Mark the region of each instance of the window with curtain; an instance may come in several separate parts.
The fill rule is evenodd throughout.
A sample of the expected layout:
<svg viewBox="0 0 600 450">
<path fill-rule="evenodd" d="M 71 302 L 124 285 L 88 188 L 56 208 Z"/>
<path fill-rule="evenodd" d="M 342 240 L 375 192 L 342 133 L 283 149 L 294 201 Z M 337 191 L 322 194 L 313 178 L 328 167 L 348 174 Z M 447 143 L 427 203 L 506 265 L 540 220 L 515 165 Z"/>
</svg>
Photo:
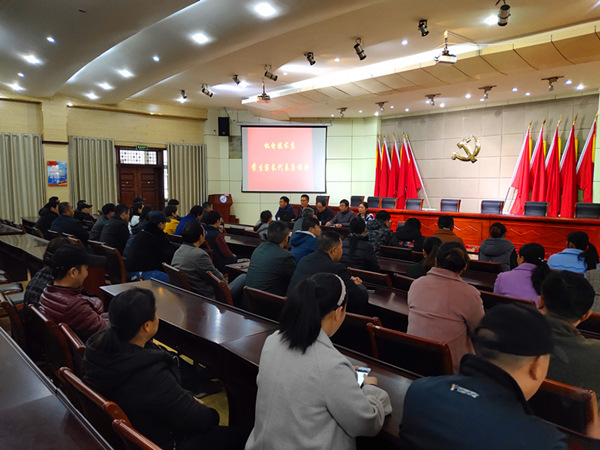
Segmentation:
<svg viewBox="0 0 600 450">
<path fill-rule="evenodd" d="M 0 199 L 0 218 L 8 219 L 20 224 L 22 217 L 31 216 L 37 216 L 39 209 L 46 203 L 45 194 L 45 168 L 41 135 L 0 133 L 0 176 L 1 180 Z"/>
<path fill-rule="evenodd" d="M 207 196 L 206 165 L 206 146 L 202 145 L 171 143 L 167 143 L 167 151 L 168 193 L 169 197 L 178 199 L 180 203 L 180 211 L 188 211 L 195 204 L 200 204 L 205 201 Z"/>
</svg>

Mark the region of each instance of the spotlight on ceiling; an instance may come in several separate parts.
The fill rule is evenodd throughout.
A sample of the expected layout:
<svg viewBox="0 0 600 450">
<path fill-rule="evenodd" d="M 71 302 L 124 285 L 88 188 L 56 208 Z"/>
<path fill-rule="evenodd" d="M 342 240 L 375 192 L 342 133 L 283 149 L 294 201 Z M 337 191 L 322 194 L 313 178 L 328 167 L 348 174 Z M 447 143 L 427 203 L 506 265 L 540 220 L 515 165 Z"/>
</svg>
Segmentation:
<svg viewBox="0 0 600 450">
<path fill-rule="evenodd" d="M 270 96 L 265 92 L 265 88 L 264 79 L 262 82 L 262 90 L 263 88 L 262 94 L 257 96 L 257 102 L 260 103 L 270 103 Z"/>
<path fill-rule="evenodd" d="M 187 99 L 187 96 L 185 90 L 181 89 L 183 90 L 180 90 L 180 94 L 182 99 L 185 100 Z"/>
<path fill-rule="evenodd" d="M 542 78 L 543 81 L 548 81 L 548 91 L 552 91 L 554 90 L 554 86 L 553 83 L 557 82 L 559 78 L 563 78 L 563 76 L 552 76 L 554 77 L 550 77 Z"/>
<path fill-rule="evenodd" d="M 272 68 L 273 67 L 269 65 L 265 65 L 265 71 L 264 76 L 272 80 L 273 81 L 277 81 L 278 78 L 279 77 L 271 72 Z"/>
<path fill-rule="evenodd" d="M 236 74 L 234 74 L 232 78 L 232 80 L 236 83 L 234 84 L 239 85 L 241 82 L 241 80 L 240 80 L 238 75 Z"/>
<path fill-rule="evenodd" d="M 496 6 L 502 1 L 503 3 L 500 7 L 500 8 L 498 16 L 498 25 L 501 26 L 506 26 L 508 22 L 508 19 L 511 14 L 510 13 L 510 5 L 506 5 L 506 0 L 499 0 L 496 2 Z"/>
<path fill-rule="evenodd" d="M 340 112 L 339 113 L 340 117 L 343 118 L 344 118 L 344 112 L 349 108 L 345 107 L 341 107 L 336 109 Z"/>
<path fill-rule="evenodd" d="M 439 93 L 435 94 L 427 94 L 425 97 L 427 98 L 426 103 L 430 104 L 432 106 L 436 105 L 435 104 L 435 97 L 440 95 L 442 94 Z"/>
<path fill-rule="evenodd" d="M 486 101 L 489 97 L 489 91 L 493 90 L 491 89 L 497 86 L 495 85 L 490 85 L 488 86 L 480 87 L 479 89 L 483 90 L 483 95 L 482 99 Z"/>
<path fill-rule="evenodd" d="M 429 31 L 427 27 L 427 20 L 425 19 L 421 19 L 419 22 L 418 29 L 420 32 L 422 37 L 424 37 L 428 35 L 429 33 Z"/>
<path fill-rule="evenodd" d="M 383 112 L 385 110 L 384 106 L 387 102 L 388 101 L 385 101 L 381 102 L 376 102 L 375 104 L 379 106 L 380 111 Z"/>
<path fill-rule="evenodd" d="M 213 92 L 209 91 L 207 85 L 202 85 L 202 87 L 201 92 L 206 95 L 210 97 L 211 97 L 215 94 Z"/>
<path fill-rule="evenodd" d="M 304 55 L 307 59 L 309 63 L 311 66 L 315 64 L 316 62 L 314 58 L 314 53 L 312 52 L 308 52 L 304 54 Z"/>
<path fill-rule="evenodd" d="M 367 56 L 364 51 L 364 50 L 361 45 L 362 41 L 360 37 L 356 38 L 356 44 L 354 45 L 354 49 L 356 53 L 361 61 L 365 59 Z"/>
</svg>

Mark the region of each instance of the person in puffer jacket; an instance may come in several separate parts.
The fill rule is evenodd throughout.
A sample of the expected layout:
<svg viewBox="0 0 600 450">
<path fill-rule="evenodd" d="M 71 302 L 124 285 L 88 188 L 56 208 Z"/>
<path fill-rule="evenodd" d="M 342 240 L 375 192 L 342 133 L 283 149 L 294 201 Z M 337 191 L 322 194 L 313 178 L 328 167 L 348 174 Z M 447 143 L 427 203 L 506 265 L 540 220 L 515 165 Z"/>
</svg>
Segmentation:
<svg viewBox="0 0 600 450">
<path fill-rule="evenodd" d="M 376 213 L 375 220 L 369 221 L 366 225 L 368 239 L 378 256 L 380 253 L 380 245 L 389 245 L 393 236 L 393 231 L 389 228 L 391 223 L 391 218 L 390 213 L 384 210 L 381 210 Z"/>
<path fill-rule="evenodd" d="M 421 222 L 416 218 L 408 218 L 405 222 L 403 226 L 398 226 L 394 235 L 389 245 L 410 248 L 414 251 L 419 252 L 423 252 L 423 245 L 425 238 L 421 232 Z"/>
<path fill-rule="evenodd" d="M 481 244 L 479 250 L 479 260 L 500 263 L 503 271 L 509 271 L 516 267 L 517 267 L 517 255 L 514 245 L 506 238 L 507 228 L 501 223 L 497 222 L 490 225 L 490 238 L 485 239 Z"/>
<path fill-rule="evenodd" d="M 317 219 L 312 217 L 304 217 L 302 225 L 302 230 L 293 233 L 290 240 L 291 252 L 295 259 L 297 264 L 305 256 L 315 251 L 317 238 L 320 234 L 321 230 Z"/>
</svg>

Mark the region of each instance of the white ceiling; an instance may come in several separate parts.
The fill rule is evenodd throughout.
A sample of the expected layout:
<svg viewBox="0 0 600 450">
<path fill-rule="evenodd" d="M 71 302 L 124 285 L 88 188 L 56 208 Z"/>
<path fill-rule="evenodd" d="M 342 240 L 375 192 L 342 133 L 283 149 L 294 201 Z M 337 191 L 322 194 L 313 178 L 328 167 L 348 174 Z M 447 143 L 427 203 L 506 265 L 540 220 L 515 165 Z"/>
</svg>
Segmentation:
<svg viewBox="0 0 600 450">
<path fill-rule="evenodd" d="M 183 88 L 188 96 L 185 107 L 223 107 L 251 109 L 254 114 L 281 119 L 338 115 L 337 108 L 347 107 L 346 117 L 362 117 L 380 110 L 374 103 L 386 101 L 384 115 L 432 110 L 425 102 L 425 94 L 440 94 L 434 107 L 461 108 L 479 104 L 482 86 L 497 85 L 490 93 L 490 102 L 506 102 L 599 92 L 600 84 L 600 38 L 595 30 L 600 20 L 600 0 L 508 0 L 512 14 L 506 27 L 485 24 L 485 19 L 499 12 L 494 0 L 429 1 L 369 0 L 267 0 L 277 12 L 272 18 L 260 18 L 253 10 L 258 1 L 222 0 L 83 0 L 73 1 L 0 0 L 0 90 L 9 91 L 17 84 L 24 89 L 17 94 L 47 99 L 58 94 L 89 102 L 86 94 L 95 93 L 98 105 L 113 105 L 127 99 L 175 106 Z M 458 54 L 459 62 L 453 66 L 434 65 L 431 54 L 440 52 L 444 30 L 450 30 L 451 51 Z M 265 80 L 271 104 L 255 103 L 266 63 L 271 65 L 279 81 Z M 368 58 L 360 62 L 352 47 L 359 36 Z M 552 93 L 540 78 L 563 75 Z M 420 18 L 428 19 L 429 35 L 422 38 L 416 27 Z M 190 38 L 194 33 L 203 33 L 210 41 L 200 45 Z M 463 53 L 453 45 L 467 42 L 479 44 Z M 314 52 L 317 63 L 311 67 L 303 55 L 309 51 Z M 244 88 L 234 85 L 233 74 L 250 84 Z M 211 99 L 201 93 L 203 83 L 215 94 Z M 32 66 L 23 57 L 33 55 L 41 62 Z M 117 71 L 127 69 L 134 75 L 125 79 Z M 113 89 L 105 91 L 100 85 L 107 82 Z M 568 86 L 563 83 L 568 78 L 574 83 Z M 581 83 L 584 91 L 574 90 Z M 56 43 L 46 41 L 51 35 Z"/>
</svg>

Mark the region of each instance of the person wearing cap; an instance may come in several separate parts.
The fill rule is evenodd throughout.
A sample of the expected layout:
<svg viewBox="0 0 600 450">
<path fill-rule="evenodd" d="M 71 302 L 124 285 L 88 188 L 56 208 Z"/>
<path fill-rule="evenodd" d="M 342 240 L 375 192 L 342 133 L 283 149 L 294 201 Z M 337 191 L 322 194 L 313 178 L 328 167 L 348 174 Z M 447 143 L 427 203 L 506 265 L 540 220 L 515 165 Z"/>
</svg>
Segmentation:
<svg viewBox="0 0 600 450">
<path fill-rule="evenodd" d="M 48 238 L 47 233 L 55 219 L 57 219 L 59 215 L 58 205 L 59 205 L 58 199 L 56 197 L 52 197 L 49 201 L 44 207 L 39 210 L 39 218 L 34 226 L 41 231 L 46 239 Z"/>
<path fill-rule="evenodd" d="M 194 205 L 190 210 L 189 214 L 181 218 L 178 223 L 175 230 L 175 235 L 181 235 L 184 228 L 187 224 L 194 220 L 198 220 L 199 216 L 201 216 L 203 212 L 202 206 L 198 205 Z"/>
<path fill-rule="evenodd" d="M 114 208 L 114 212 L 102 229 L 100 236 L 100 241 L 105 243 L 109 247 L 115 248 L 123 255 L 127 242 L 130 236 L 128 225 L 129 221 L 129 208 L 124 204 L 120 203 Z"/>
<path fill-rule="evenodd" d="M 84 229 L 82 222 L 74 218 L 74 211 L 72 205 L 68 202 L 61 202 L 58 206 L 59 216 L 52 223 L 50 230 L 60 233 L 73 235 L 85 245 L 89 239 L 89 235 L 88 231 Z"/>
<path fill-rule="evenodd" d="M 546 376 L 553 346 L 552 329 L 543 315 L 534 308 L 526 305 L 507 304 L 496 306 L 489 310 L 478 325 L 474 333 L 475 355 L 468 354 L 462 358 L 458 375 L 421 378 L 413 382 L 406 393 L 399 435 L 402 449 L 451 449 L 472 450 L 484 448 L 488 450 L 524 449 L 567 449 L 565 436 L 552 425 L 533 415 L 527 402 L 539 389 Z"/>
<path fill-rule="evenodd" d="M 91 222 L 95 222 L 95 218 L 91 214 L 91 207 L 94 205 L 89 204 L 84 200 L 79 200 L 77 203 L 77 208 L 74 213 L 74 218 L 81 221 L 82 223 L 85 221 Z"/>
<path fill-rule="evenodd" d="M 226 265 L 237 262 L 237 257 L 229 248 L 226 242 L 223 234 L 219 229 L 221 220 L 221 216 L 219 212 L 214 210 L 207 213 L 205 226 L 206 234 L 206 240 L 213 251 L 214 266 L 222 272 L 226 271 Z"/>
<path fill-rule="evenodd" d="M 600 394 L 600 340 L 584 337 L 576 327 L 590 317 L 595 295 L 594 289 L 588 281 L 579 274 L 568 271 L 550 272 L 542 286 L 542 301 L 545 306 L 542 310 L 551 326 L 555 344 L 555 349 L 551 358 L 550 365 L 547 377 L 553 380 L 580 387 L 593 390 L 596 394 L 598 401 Z"/>
<path fill-rule="evenodd" d="M 67 245 L 57 249 L 52 258 L 51 262 L 53 269 L 53 282 L 49 283 L 43 291 L 40 300 L 40 309 L 47 318 L 57 323 L 65 323 L 84 341 L 95 332 L 108 327 L 108 317 L 103 311 L 104 305 L 102 300 L 83 291 L 83 284 L 88 274 L 88 265 L 92 263 L 99 264 L 104 258 L 88 254 L 82 247 L 75 245 Z"/>
<path fill-rule="evenodd" d="M 39 305 L 41 294 L 48 284 L 54 280 L 53 274 L 52 259 L 53 254 L 60 248 L 70 244 L 69 240 L 64 237 L 58 237 L 49 241 L 43 256 L 44 267 L 33 275 L 30 280 L 25 289 L 24 298 L 24 307 L 23 312 L 28 313 L 27 305 Z"/>
<path fill-rule="evenodd" d="M 164 231 L 167 219 L 162 211 L 152 211 L 148 217 L 148 222 L 144 229 L 135 235 L 128 251 L 125 266 L 128 273 L 128 278 L 137 278 L 146 279 L 155 278 L 165 282 L 169 281 L 168 275 L 162 271 L 162 262 L 170 264 L 174 249 Z"/>
<path fill-rule="evenodd" d="M 497 222 L 491 225 L 489 231 L 490 237 L 481 242 L 479 250 L 479 260 L 484 261 L 500 263 L 504 272 L 509 271 L 517 267 L 517 256 L 515 248 L 511 241 L 506 239 L 507 229 L 502 223 Z"/>
<path fill-rule="evenodd" d="M 102 213 L 96 221 L 92 227 L 90 231 L 90 239 L 96 241 L 100 239 L 103 228 L 114 214 L 116 206 L 114 203 L 106 203 L 102 208 Z"/>
</svg>

